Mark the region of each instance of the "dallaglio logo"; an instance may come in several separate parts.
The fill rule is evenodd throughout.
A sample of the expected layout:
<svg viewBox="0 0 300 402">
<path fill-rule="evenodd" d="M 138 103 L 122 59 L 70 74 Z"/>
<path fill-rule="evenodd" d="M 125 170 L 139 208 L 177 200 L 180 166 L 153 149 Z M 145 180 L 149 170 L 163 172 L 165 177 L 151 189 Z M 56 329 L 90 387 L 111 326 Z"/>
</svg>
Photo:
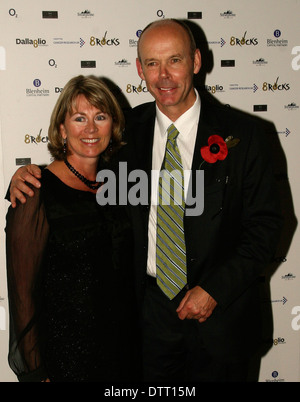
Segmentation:
<svg viewBox="0 0 300 402">
<path fill-rule="evenodd" d="M 205 85 L 204 88 L 207 92 L 211 92 L 213 94 L 218 93 L 225 92 L 223 85 L 217 84 L 215 85 Z"/>
<path fill-rule="evenodd" d="M 24 39 L 16 38 L 16 45 L 30 45 L 34 47 L 35 48 L 42 46 L 47 46 L 47 42 L 45 39 L 39 38 L 35 39 L 25 38 Z"/>
<path fill-rule="evenodd" d="M 273 340 L 273 345 L 277 346 L 278 345 L 286 344 L 286 342 L 284 338 L 280 337 L 277 338 Z"/>
</svg>

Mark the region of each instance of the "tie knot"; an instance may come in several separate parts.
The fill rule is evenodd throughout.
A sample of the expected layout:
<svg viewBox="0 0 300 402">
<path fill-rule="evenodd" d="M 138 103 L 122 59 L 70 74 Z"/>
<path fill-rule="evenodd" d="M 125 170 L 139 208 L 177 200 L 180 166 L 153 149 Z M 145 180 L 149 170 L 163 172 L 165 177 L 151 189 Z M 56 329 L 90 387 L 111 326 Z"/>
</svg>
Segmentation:
<svg viewBox="0 0 300 402">
<path fill-rule="evenodd" d="M 177 137 L 179 133 L 179 132 L 173 124 L 171 124 L 168 128 L 167 130 L 168 134 L 168 140 L 174 141 Z"/>
</svg>

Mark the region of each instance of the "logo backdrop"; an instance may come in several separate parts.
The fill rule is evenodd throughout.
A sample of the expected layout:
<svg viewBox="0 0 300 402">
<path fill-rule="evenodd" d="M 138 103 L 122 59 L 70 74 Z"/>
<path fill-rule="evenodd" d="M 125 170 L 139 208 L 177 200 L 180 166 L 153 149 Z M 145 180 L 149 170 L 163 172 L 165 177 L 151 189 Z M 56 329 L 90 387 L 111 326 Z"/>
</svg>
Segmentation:
<svg viewBox="0 0 300 402">
<path fill-rule="evenodd" d="M 173 17 L 188 20 L 194 31 L 202 52 L 204 64 L 201 79 L 201 89 L 217 100 L 261 119 L 270 135 L 270 150 L 273 154 L 285 222 L 284 230 L 278 251 L 261 284 L 270 290 L 268 295 L 262 297 L 263 307 L 273 309 L 274 321 L 273 338 L 265 341 L 271 344 L 262 361 L 259 382 L 298 382 L 300 378 L 300 299 L 299 234 L 296 217 L 300 207 L 299 163 L 300 47 L 300 0 L 254 0 L 250 2 L 229 0 L 185 0 L 148 1 L 124 0 L 53 1 L 45 3 L 33 0 L 0 0 L 0 153 L 0 212 L 0 381 L 17 381 L 7 364 L 8 334 L 8 311 L 5 262 L 5 216 L 8 204 L 4 196 L 11 177 L 18 166 L 29 163 L 44 164 L 50 161 L 47 149 L 47 132 L 51 111 L 64 85 L 72 76 L 93 74 L 104 77 L 113 85 L 117 95 L 123 97 L 132 107 L 152 99 L 144 83 L 139 78 L 136 72 L 135 62 L 138 38 L 143 28 L 153 20 Z"/>
</svg>

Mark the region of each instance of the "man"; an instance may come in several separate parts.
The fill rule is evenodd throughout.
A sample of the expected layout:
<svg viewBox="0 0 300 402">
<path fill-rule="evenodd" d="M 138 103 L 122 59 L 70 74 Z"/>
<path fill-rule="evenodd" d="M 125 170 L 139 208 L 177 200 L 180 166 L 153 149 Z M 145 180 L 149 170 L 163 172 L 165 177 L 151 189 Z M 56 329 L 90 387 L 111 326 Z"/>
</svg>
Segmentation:
<svg viewBox="0 0 300 402">
<path fill-rule="evenodd" d="M 188 28 L 179 21 L 171 20 L 162 20 L 150 24 L 143 32 L 139 40 L 137 66 L 139 76 L 144 80 L 156 101 L 135 107 L 127 117 L 127 146 L 123 150 L 131 169 L 142 169 L 151 175 L 151 171 L 160 170 L 165 157 L 168 127 L 173 123 L 178 134 L 174 145 L 184 169 L 193 171 L 189 181 L 184 179 L 184 192 L 186 201 L 190 189 L 194 195 L 199 189 L 196 178 L 200 167 L 204 172 L 204 212 L 198 215 L 188 214 L 189 204 L 185 209 L 183 220 L 185 266 L 186 278 L 179 293 L 167 296 L 161 286 L 164 279 L 158 279 L 159 264 L 157 258 L 158 208 L 153 201 L 150 207 L 144 206 L 132 207 L 132 221 L 135 238 L 135 256 L 137 291 L 142 310 L 144 377 L 145 381 L 244 381 L 247 377 L 250 358 L 261 342 L 259 278 L 274 252 L 280 226 L 280 217 L 278 212 L 271 166 L 262 140 L 263 134 L 250 117 L 246 118 L 228 108 L 211 104 L 201 98 L 193 85 L 193 76 L 201 69 L 201 55 Z M 149 194 L 158 192 L 159 183 L 151 183 Z M 29 179 L 25 173 L 16 183 L 22 191 L 25 186 L 19 182 Z M 163 240 L 170 248 L 171 240 Z M 17 189 L 14 194 L 19 196 Z"/>
</svg>

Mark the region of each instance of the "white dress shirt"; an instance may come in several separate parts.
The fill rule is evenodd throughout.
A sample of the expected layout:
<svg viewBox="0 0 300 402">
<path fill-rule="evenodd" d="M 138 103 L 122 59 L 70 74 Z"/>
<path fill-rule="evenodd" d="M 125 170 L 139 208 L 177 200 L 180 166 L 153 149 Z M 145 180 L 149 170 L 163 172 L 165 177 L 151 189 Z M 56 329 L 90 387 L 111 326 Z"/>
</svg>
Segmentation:
<svg viewBox="0 0 300 402">
<path fill-rule="evenodd" d="M 180 152 L 184 170 L 191 170 L 191 168 L 197 132 L 200 113 L 200 98 L 196 90 L 196 100 L 193 106 L 189 109 L 174 122 L 173 122 L 156 107 L 156 117 L 154 133 L 152 161 L 151 203 L 149 216 L 148 237 L 148 251 L 147 274 L 156 277 L 156 225 L 157 205 L 159 172 L 161 168 L 164 156 L 167 139 L 167 130 L 172 122 L 179 132 L 177 139 L 177 144 Z M 189 176 L 185 174 L 184 179 L 184 186 L 185 198 L 187 194 Z"/>
</svg>

